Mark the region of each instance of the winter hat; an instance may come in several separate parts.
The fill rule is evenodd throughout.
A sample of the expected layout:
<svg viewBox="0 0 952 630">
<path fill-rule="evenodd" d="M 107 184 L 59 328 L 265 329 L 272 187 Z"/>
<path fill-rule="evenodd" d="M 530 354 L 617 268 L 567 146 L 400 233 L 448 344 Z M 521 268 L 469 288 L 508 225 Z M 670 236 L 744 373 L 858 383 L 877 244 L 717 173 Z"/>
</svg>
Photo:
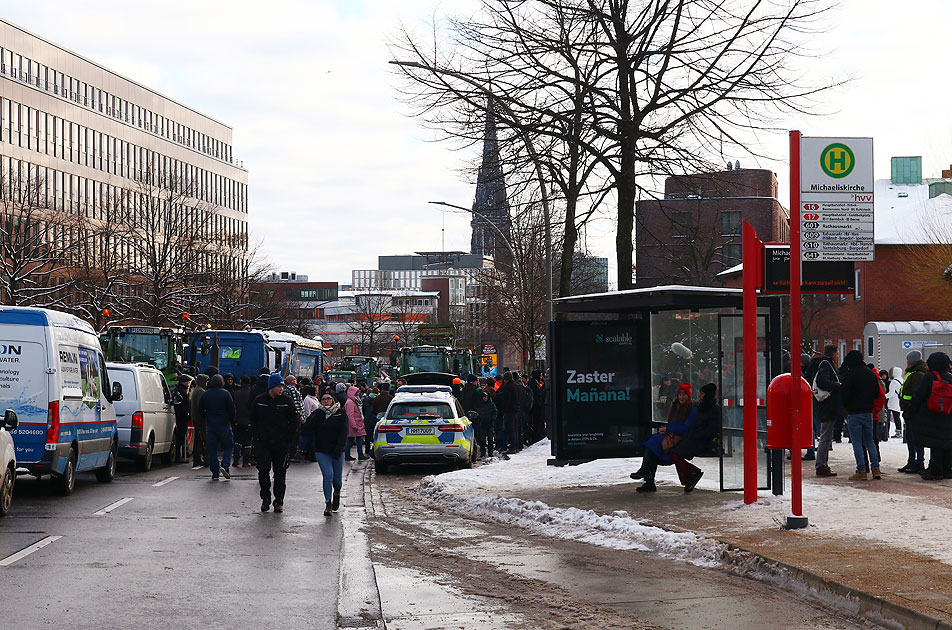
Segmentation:
<svg viewBox="0 0 952 630">
<path fill-rule="evenodd" d="M 800 359 L 801 369 L 805 369 L 809 365 L 811 358 L 809 354 L 804 353 L 800 355 Z"/>
<path fill-rule="evenodd" d="M 384 382 L 378 383 L 378 385 L 381 392 L 389 392 L 390 388 L 390 383 Z"/>
<path fill-rule="evenodd" d="M 864 367 L 863 356 L 859 350 L 850 350 L 844 358 L 843 365 L 851 368 Z"/>
<path fill-rule="evenodd" d="M 193 380 L 191 376 L 187 374 L 183 374 L 179 376 L 177 380 L 179 384 L 186 384 L 192 380 Z"/>
<path fill-rule="evenodd" d="M 281 375 L 277 373 L 274 373 L 269 376 L 268 381 L 268 388 L 269 390 L 279 386 L 284 386 L 284 381 Z"/>
<path fill-rule="evenodd" d="M 948 372 L 952 364 L 952 360 L 946 353 L 939 351 L 941 352 L 935 352 L 930 355 L 927 360 L 927 364 L 930 370 L 941 372 Z"/>
<path fill-rule="evenodd" d="M 209 384 L 211 388 L 224 388 L 224 377 L 220 374 L 216 374 L 210 378 Z"/>
<path fill-rule="evenodd" d="M 692 387 L 689 382 L 685 382 L 680 385 L 677 393 L 680 394 L 683 390 L 690 399 L 692 396 Z"/>
<path fill-rule="evenodd" d="M 198 387 L 205 388 L 207 385 L 209 378 L 206 374 L 199 374 L 196 378 L 196 382 Z"/>
<path fill-rule="evenodd" d="M 717 389 L 716 384 L 712 383 L 708 383 L 701 388 L 701 390 L 705 395 L 709 399 L 714 397 L 716 393 Z"/>
<path fill-rule="evenodd" d="M 906 361 L 912 363 L 916 363 L 922 360 L 922 353 L 918 350 L 913 350 L 906 355 Z"/>
<path fill-rule="evenodd" d="M 341 392 L 345 392 L 348 386 L 344 383 L 337 383 L 335 386 L 335 392 L 339 393 Z"/>
<path fill-rule="evenodd" d="M 477 382 L 478 381 L 478 377 L 474 374 L 469 374 L 467 377 L 467 383 Z"/>
<path fill-rule="evenodd" d="M 220 373 L 219 369 L 214 366 L 210 365 L 204 370 L 204 374 L 210 378 Z"/>
</svg>

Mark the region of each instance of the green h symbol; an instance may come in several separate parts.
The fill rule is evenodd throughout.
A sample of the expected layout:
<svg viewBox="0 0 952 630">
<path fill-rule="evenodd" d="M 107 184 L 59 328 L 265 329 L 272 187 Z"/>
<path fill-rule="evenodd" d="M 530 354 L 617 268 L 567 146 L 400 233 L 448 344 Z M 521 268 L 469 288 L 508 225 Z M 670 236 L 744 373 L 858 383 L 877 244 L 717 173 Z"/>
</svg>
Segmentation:
<svg viewBox="0 0 952 630">
<path fill-rule="evenodd" d="M 829 152 L 829 166 L 830 170 L 835 170 L 838 166 L 840 170 L 846 170 L 848 166 L 847 161 L 847 152 L 841 149 L 834 149 Z"/>
</svg>

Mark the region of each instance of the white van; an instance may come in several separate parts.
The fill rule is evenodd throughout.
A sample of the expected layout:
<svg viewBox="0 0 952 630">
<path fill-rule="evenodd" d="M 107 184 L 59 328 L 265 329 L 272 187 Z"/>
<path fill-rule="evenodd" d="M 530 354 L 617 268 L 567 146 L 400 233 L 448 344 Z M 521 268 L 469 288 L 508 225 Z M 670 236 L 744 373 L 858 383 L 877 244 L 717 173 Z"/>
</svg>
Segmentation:
<svg viewBox="0 0 952 630">
<path fill-rule="evenodd" d="M 74 486 L 76 472 L 95 470 L 100 482 L 110 482 L 115 477 L 118 437 L 115 413 L 112 400 L 121 397 L 121 387 L 111 391 L 98 338 L 89 324 L 70 314 L 40 308 L 0 306 L 0 409 L 12 409 L 18 416 L 19 426 L 12 432 L 18 467 L 36 476 L 51 475 L 61 494 L 70 494 Z"/>
<path fill-rule="evenodd" d="M 144 364 L 120 363 L 109 362 L 106 367 L 111 383 L 121 385 L 122 399 L 114 401 L 119 437 L 119 455 L 133 457 L 136 461 L 137 469 L 143 472 L 150 471 L 154 454 L 160 454 L 165 464 L 173 464 L 175 452 L 175 418 L 172 406 L 172 397 L 163 373 L 150 365 Z"/>
<path fill-rule="evenodd" d="M 16 414 L 13 410 L 6 410 L 2 420 L 0 420 L 0 517 L 7 516 L 12 502 L 14 485 L 16 477 L 16 465 L 15 448 L 9 432 L 16 428 L 18 422 Z"/>
</svg>

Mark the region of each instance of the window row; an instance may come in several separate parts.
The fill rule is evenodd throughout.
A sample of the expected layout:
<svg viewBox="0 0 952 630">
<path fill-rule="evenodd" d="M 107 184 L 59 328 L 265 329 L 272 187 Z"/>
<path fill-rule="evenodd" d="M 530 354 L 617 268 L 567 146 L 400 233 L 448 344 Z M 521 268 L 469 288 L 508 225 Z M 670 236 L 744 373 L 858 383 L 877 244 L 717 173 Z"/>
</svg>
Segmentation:
<svg viewBox="0 0 952 630">
<path fill-rule="evenodd" d="M 62 211 L 70 214 L 86 216 L 96 220 L 109 221 L 131 217 L 139 226 L 161 231 L 165 222 L 182 223 L 189 226 L 201 225 L 207 236 L 220 246 L 247 252 L 248 242 L 248 223 L 244 221 L 185 204 L 171 203 L 167 196 L 162 198 L 136 190 L 132 190 L 0 155 L 0 199 L 14 201 L 24 206 Z"/>
<path fill-rule="evenodd" d="M 230 145 L 109 93 L 5 48 L 0 48 L 0 73 L 93 110 L 177 143 L 229 163 L 235 164 Z"/>
<path fill-rule="evenodd" d="M 174 190 L 184 196 L 247 213 L 247 185 L 187 163 L 139 146 L 5 98 L 0 98 L 0 141 L 72 162 L 84 166 L 153 186 Z"/>
</svg>

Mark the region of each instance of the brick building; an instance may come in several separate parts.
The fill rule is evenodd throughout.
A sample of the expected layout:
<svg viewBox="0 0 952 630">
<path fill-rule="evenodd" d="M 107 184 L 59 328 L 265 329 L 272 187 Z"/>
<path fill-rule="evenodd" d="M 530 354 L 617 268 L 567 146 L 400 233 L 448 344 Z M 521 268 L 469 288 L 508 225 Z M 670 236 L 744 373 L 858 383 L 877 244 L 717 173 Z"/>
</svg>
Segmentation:
<svg viewBox="0 0 952 630">
<path fill-rule="evenodd" d="M 672 284 L 683 284 L 697 286 L 723 286 L 723 279 L 717 274 L 741 262 L 741 223 L 746 220 L 753 226 L 764 241 L 785 241 L 789 239 L 788 214 L 777 198 L 778 186 L 776 176 L 770 170 L 738 168 L 721 172 L 667 177 L 663 199 L 639 201 L 636 206 L 636 288 Z"/>
</svg>

